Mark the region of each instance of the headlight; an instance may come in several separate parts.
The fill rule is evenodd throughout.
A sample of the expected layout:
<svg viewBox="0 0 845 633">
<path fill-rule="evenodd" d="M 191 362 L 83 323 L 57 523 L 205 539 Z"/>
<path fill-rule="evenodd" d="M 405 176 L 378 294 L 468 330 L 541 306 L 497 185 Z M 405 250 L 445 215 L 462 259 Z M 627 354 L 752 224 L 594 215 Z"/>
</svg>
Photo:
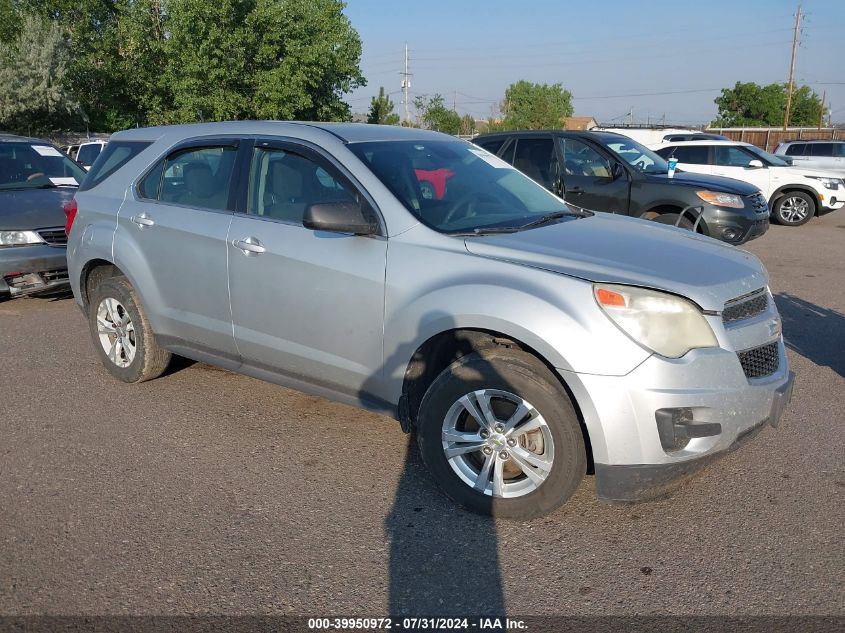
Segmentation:
<svg viewBox="0 0 845 633">
<path fill-rule="evenodd" d="M 40 244 L 45 242 L 38 233 L 31 231 L 0 231 L 0 247 L 7 246 L 16 246 L 32 244 Z"/>
<path fill-rule="evenodd" d="M 836 178 L 823 177 L 813 176 L 805 176 L 811 178 L 820 182 L 824 187 L 828 189 L 835 190 L 841 185 L 845 184 L 845 180 Z"/>
<path fill-rule="evenodd" d="M 741 197 L 737 195 L 722 192 L 704 191 L 697 191 L 697 196 L 702 200 L 712 205 L 735 208 L 743 208 L 744 205 Z"/>
<path fill-rule="evenodd" d="M 718 343 L 712 330 L 698 307 L 690 301 L 666 293 L 634 287 L 618 285 L 596 284 L 594 288 L 594 295 L 603 312 L 627 335 L 642 346 L 665 357 L 678 358 L 695 348 L 717 347 Z"/>
</svg>

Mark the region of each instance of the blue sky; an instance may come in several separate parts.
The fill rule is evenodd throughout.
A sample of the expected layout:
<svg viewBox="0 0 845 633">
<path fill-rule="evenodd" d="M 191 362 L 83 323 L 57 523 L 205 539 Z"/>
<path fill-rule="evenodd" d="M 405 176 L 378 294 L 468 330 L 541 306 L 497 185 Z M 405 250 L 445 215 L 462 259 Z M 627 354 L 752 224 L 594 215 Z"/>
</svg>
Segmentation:
<svg viewBox="0 0 845 633">
<path fill-rule="evenodd" d="M 401 113 L 400 74 L 404 42 L 410 46 L 411 95 L 440 93 L 460 111 L 486 118 L 509 84 L 520 79 L 548 83 L 561 83 L 573 93 L 576 115 L 592 115 L 601 121 L 625 120 L 632 107 L 636 122 L 660 119 L 665 112 L 667 123 L 705 123 L 717 113 L 713 100 L 720 88 L 732 86 L 737 81 L 774 82 L 787 81 L 796 2 L 784 0 L 677 0 L 673 1 L 613 0 L 574 2 L 567 0 L 428 0 L 408 1 L 348 0 L 346 12 L 363 40 L 362 69 L 369 85 L 350 94 L 348 100 L 354 112 L 366 112 L 370 97 L 384 85 Z M 806 12 L 796 66 L 796 78 L 821 94 L 826 89 L 835 122 L 845 119 L 845 0 L 804 0 L 801 12 Z"/>
</svg>

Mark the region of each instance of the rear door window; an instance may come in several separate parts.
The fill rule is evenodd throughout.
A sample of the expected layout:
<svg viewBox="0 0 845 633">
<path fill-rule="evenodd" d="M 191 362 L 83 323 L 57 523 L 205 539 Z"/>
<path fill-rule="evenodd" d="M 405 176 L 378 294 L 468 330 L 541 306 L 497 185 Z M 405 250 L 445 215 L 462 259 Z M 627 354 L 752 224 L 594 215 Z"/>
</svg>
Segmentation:
<svg viewBox="0 0 845 633">
<path fill-rule="evenodd" d="M 826 157 L 830 157 L 834 155 L 833 150 L 833 143 L 813 143 L 809 145 L 810 149 L 809 156 Z"/>
<path fill-rule="evenodd" d="M 180 151 L 168 157 L 163 166 L 163 173 L 157 192 L 159 201 L 169 203 L 216 210 L 227 210 L 237 150 L 235 146 L 208 146 Z M 141 184 L 138 190 L 150 193 L 154 190 L 154 182 L 147 183 L 147 179 L 154 179 L 155 168 Z"/>
<path fill-rule="evenodd" d="M 475 143 L 492 154 L 497 154 L 498 152 L 505 143 L 506 139 L 492 139 L 490 140 L 482 141 Z"/>
<path fill-rule="evenodd" d="M 558 173 L 558 163 L 553 141 L 551 137 L 541 138 L 520 138 L 516 148 L 513 161 L 514 166 L 537 182 L 551 189 Z"/>
<path fill-rule="evenodd" d="M 805 144 L 793 144 L 788 147 L 786 151 L 786 155 L 791 156 L 800 156 L 804 155 L 804 151 L 806 146 Z"/>
<path fill-rule="evenodd" d="M 703 145 L 697 145 L 693 146 L 683 146 L 671 148 L 665 148 L 658 153 L 665 158 L 673 156 L 681 163 L 703 165 L 708 164 L 709 146 Z"/>
</svg>

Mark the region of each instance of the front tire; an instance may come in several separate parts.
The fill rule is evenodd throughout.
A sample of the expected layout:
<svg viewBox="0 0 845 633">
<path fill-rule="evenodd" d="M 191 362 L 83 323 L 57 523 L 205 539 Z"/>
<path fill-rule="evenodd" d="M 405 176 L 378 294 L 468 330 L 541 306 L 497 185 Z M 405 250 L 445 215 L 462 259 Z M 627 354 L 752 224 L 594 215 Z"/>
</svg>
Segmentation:
<svg viewBox="0 0 845 633">
<path fill-rule="evenodd" d="M 694 227 L 694 223 L 685 216 L 681 217 L 680 214 L 674 213 L 665 213 L 653 218 L 653 221 L 658 223 L 675 226 L 683 229 L 692 231 Z"/>
<path fill-rule="evenodd" d="M 802 191 L 791 191 L 780 197 L 775 203 L 772 212 L 774 219 L 780 224 L 786 226 L 799 226 L 808 222 L 816 214 L 816 203 L 812 196 Z"/>
<path fill-rule="evenodd" d="M 95 348 L 105 368 L 116 378 L 126 383 L 137 383 L 157 378 L 166 370 L 172 354 L 158 345 L 134 289 L 125 277 L 111 277 L 98 284 L 91 294 L 88 309 L 89 326 Z"/>
<path fill-rule="evenodd" d="M 527 519 L 547 514 L 570 499 L 586 472 L 586 452 L 579 422 L 567 393 L 546 366 L 533 356 L 515 349 L 502 349 L 469 354 L 456 361 L 442 372 L 429 387 L 420 406 L 417 427 L 421 454 L 434 479 L 447 495 L 466 508 L 478 513 L 516 519 Z"/>
</svg>

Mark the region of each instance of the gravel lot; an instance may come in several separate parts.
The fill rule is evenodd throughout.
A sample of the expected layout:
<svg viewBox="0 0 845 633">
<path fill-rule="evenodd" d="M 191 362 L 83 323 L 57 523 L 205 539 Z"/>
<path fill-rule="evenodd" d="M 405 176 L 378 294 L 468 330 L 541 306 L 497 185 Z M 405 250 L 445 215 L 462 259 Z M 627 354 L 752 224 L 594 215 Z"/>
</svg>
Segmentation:
<svg viewBox="0 0 845 633">
<path fill-rule="evenodd" d="M 795 230 L 776 226 L 748 247 L 768 265 L 797 379 L 793 401 L 779 429 L 766 429 L 754 441 L 711 466 L 667 500 L 617 507 L 596 502 L 589 477 L 569 504 L 551 516 L 528 523 L 494 521 L 459 511 L 433 487 L 414 448 L 391 420 L 199 364 L 184 363 L 163 378 L 136 387 L 118 383 L 105 372 L 94 355 L 84 319 L 70 299 L 23 299 L 0 304 L 0 390 L 5 399 L 0 425 L 0 614 L 278 614 L 383 616 L 389 613 L 440 614 L 808 614 L 845 616 L 843 537 L 845 480 L 845 212 L 837 212 Z"/>
</svg>

